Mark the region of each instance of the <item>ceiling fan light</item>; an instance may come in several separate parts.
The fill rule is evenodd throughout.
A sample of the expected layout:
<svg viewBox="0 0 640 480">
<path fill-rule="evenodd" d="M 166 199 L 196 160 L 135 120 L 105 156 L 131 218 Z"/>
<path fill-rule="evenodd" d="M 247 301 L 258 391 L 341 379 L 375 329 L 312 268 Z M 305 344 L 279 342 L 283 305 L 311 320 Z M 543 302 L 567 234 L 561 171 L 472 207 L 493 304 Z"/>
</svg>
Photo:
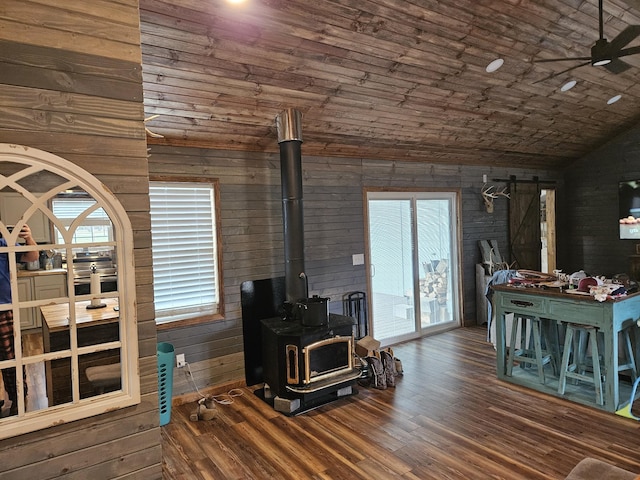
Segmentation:
<svg viewBox="0 0 640 480">
<path fill-rule="evenodd" d="M 608 64 L 611 63 L 612 60 L 609 58 L 603 58 L 605 59 L 594 60 L 592 63 L 593 66 L 603 66 Z"/>
<path fill-rule="evenodd" d="M 601 66 L 609 64 L 612 60 L 611 49 L 609 42 L 605 38 L 601 38 L 592 46 L 591 51 L 591 64 L 594 66 Z"/>
<path fill-rule="evenodd" d="M 501 58 L 497 58 L 499 59 L 494 60 L 489 64 L 487 65 L 486 70 L 487 73 L 492 73 L 496 71 L 500 68 L 501 68 L 505 61 Z"/>
</svg>

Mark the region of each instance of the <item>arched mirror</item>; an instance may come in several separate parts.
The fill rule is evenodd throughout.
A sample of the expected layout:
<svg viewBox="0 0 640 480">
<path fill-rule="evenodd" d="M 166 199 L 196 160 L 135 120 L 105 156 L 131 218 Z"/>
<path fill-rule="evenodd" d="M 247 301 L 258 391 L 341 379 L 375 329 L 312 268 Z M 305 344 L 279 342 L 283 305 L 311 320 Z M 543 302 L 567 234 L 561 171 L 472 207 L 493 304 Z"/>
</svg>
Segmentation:
<svg viewBox="0 0 640 480">
<path fill-rule="evenodd" d="M 0 438 L 31 430 L 57 422 L 81 418 L 139 402 L 139 382 L 137 364 L 137 334 L 135 317 L 132 234 L 128 216 L 114 195 L 93 176 L 62 158 L 34 149 L 0 144 L 0 282 L 0 336 L 1 402 Z"/>
</svg>

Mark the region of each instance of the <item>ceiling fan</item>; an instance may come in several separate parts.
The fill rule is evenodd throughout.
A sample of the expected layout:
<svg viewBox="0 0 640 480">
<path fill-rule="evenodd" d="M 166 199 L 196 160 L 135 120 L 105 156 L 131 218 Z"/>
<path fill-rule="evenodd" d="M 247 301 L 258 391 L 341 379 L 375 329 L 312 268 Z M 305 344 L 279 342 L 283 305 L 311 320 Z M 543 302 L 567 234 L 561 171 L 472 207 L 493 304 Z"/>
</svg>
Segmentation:
<svg viewBox="0 0 640 480">
<path fill-rule="evenodd" d="M 599 38 L 591 48 L 591 56 L 573 57 L 533 60 L 534 63 L 538 63 L 568 61 L 583 61 L 583 63 L 578 64 L 533 83 L 537 83 L 550 79 L 577 68 L 591 64 L 594 66 L 602 66 L 609 71 L 615 74 L 621 73 L 632 67 L 620 58 L 635 54 L 640 53 L 640 46 L 625 48 L 626 46 L 640 35 L 640 25 L 631 25 L 627 27 L 622 31 L 610 42 L 604 37 L 603 30 L 603 0 L 599 0 Z"/>
</svg>

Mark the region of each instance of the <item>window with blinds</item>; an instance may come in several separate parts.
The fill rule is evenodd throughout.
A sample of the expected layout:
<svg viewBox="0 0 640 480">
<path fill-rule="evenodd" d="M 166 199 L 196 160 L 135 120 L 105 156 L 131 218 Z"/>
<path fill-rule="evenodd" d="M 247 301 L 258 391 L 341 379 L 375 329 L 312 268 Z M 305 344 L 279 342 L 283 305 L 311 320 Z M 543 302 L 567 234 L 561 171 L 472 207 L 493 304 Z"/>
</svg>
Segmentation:
<svg viewBox="0 0 640 480">
<path fill-rule="evenodd" d="M 154 289 L 154 297 L 156 312 L 156 322 L 160 324 L 213 313 L 218 313 L 220 297 L 217 248 L 215 190 L 213 184 L 198 182 L 165 182 L 151 181 L 150 186 L 150 203 Z"/>
<path fill-rule="evenodd" d="M 80 227 L 74 230 L 72 242 L 77 243 L 106 242 L 112 241 L 114 236 L 111 221 L 103 208 L 95 208 L 85 219 Z M 97 202 L 92 198 L 87 198 L 86 193 L 60 195 L 52 200 L 52 211 L 65 227 L 69 228 L 76 219 L 84 212 L 94 207 Z M 64 238 L 56 226 L 55 231 L 56 242 L 61 244 L 64 243 Z M 99 247 L 93 250 L 100 250 Z"/>
</svg>

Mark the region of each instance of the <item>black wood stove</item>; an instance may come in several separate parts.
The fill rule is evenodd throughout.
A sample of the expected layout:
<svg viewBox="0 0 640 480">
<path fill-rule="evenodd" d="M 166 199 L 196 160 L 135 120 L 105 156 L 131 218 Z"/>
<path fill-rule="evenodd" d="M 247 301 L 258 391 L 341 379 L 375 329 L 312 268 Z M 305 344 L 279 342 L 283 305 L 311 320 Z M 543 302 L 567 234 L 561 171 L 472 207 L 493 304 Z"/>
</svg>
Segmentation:
<svg viewBox="0 0 640 480">
<path fill-rule="evenodd" d="M 355 318 L 328 313 L 328 300 L 317 297 L 309 298 L 307 278 L 304 268 L 304 236 L 302 202 L 302 173 L 300 145 L 302 141 L 300 112 L 290 109 L 276 117 L 280 149 L 284 234 L 285 276 L 272 279 L 242 282 L 241 292 L 245 357 L 245 374 L 248 386 L 264 382 L 264 388 L 259 391 L 277 410 L 289 415 L 294 415 L 342 397 L 356 393 L 354 386 L 361 371 L 353 365 L 353 347 Z"/>
<path fill-rule="evenodd" d="M 353 384 L 360 374 L 353 364 L 353 318 L 340 315 L 329 314 L 328 325 L 313 327 L 304 326 L 298 322 L 279 318 L 262 319 L 262 350 L 265 400 L 273 400 L 275 409 L 284 413 L 297 413 L 354 393 Z"/>
</svg>

